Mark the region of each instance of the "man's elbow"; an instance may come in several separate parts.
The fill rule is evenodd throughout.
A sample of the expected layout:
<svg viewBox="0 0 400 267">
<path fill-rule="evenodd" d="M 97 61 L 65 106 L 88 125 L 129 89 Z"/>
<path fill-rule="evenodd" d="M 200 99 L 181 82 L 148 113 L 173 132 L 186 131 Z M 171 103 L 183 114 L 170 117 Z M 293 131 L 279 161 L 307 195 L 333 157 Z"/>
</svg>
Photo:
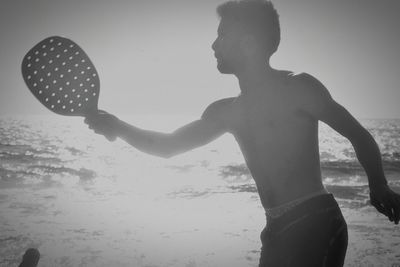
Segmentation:
<svg viewBox="0 0 400 267">
<path fill-rule="evenodd" d="M 171 137 L 169 140 L 162 145 L 160 144 L 157 156 L 167 159 L 171 158 L 179 154 L 183 153 L 183 151 L 180 151 L 180 150 L 175 142 L 174 142 Z"/>
<path fill-rule="evenodd" d="M 370 143 L 375 141 L 373 137 L 368 130 L 361 126 L 355 131 L 351 132 L 346 136 L 350 142 L 354 145 Z"/>
<path fill-rule="evenodd" d="M 167 159 L 189 151 L 195 147 L 193 145 L 178 139 L 174 136 L 170 135 L 166 137 L 162 143 L 159 143 L 158 150 L 158 156 Z"/>
<path fill-rule="evenodd" d="M 168 159 L 183 153 L 186 151 L 183 151 L 175 149 L 169 149 L 164 151 L 163 151 L 159 156 L 163 158 Z"/>
<path fill-rule="evenodd" d="M 157 155 L 160 157 L 166 159 L 172 158 L 173 156 L 177 155 L 177 154 L 170 152 L 165 151 L 164 153 L 164 151 L 161 153 Z"/>
<path fill-rule="evenodd" d="M 166 159 L 168 159 L 176 155 L 177 154 L 173 149 L 166 147 L 157 147 L 156 149 L 148 150 L 143 150 L 143 152 L 145 152 L 154 156 Z"/>
</svg>

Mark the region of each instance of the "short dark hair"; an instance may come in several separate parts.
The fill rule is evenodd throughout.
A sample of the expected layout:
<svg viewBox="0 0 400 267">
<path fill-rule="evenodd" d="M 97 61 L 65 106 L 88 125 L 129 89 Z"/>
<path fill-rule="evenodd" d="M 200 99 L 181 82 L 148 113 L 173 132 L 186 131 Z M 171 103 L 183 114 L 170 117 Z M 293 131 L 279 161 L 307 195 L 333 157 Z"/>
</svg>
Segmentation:
<svg viewBox="0 0 400 267">
<path fill-rule="evenodd" d="M 280 32 L 279 15 L 271 2 L 263 0 L 241 0 L 239 1 L 229 1 L 224 3 L 217 7 L 217 13 L 221 19 L 232 19 L 240 24 L 246 32 L 252 33 L 264 46 L 269 56 L 273 54 L 278 48 L 280 41 Z"/>
</svg>

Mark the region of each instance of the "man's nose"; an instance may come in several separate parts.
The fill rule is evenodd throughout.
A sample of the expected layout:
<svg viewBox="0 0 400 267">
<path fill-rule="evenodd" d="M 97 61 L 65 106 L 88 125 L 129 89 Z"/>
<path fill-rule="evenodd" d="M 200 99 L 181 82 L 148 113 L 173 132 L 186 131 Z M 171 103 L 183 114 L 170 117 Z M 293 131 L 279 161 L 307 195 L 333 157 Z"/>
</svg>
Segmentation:
<svg viewBox="0 0 400 267">
<path fill-rule="evenodd" d="M 212 50 L 216 51 L 216 46 L 217 40 L 213 40 L 215 41 L 213 42 L 211 47 L 212 49 Z"/>
</svg>

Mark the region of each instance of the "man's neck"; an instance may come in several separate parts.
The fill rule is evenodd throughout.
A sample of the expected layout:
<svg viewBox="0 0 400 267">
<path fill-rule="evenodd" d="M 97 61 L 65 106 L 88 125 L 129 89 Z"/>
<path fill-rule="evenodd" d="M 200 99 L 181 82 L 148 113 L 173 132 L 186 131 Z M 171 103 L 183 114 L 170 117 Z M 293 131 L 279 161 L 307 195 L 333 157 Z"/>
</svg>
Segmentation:
<svg viewBox="0 0 400 267">
<path fill-rule="evenodd" d="M 238 79 L 240 88 L 242 94 L 247 94 L 259 90 L 264 87 L 265 84 L 272 79 L 275 74 L 276 76 L 276 70 L 271 67 L 268 62 L 263 61 L 265 62 L 261 62 L 249 64 L 245 64 L 239 72 L 235 73 L 235 75 Z"/>
</svg>

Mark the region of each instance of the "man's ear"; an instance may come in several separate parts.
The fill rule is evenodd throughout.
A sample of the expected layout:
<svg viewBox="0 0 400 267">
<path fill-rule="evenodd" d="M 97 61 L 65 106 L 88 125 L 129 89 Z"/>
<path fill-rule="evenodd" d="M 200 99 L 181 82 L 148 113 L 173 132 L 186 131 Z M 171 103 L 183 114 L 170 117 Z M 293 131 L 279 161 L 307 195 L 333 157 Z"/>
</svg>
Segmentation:
<svg viewBox="0 0 400 267">
<path fill-rule="evenodd" d="M 256 38 L 255 39 L 254 35 L 249 34 L 246 34 L 241 38 L 240 45 L 241 47 L 244 52 L 249 55 L 252 54 L 257 53 L 258 48 L 258 44 Z"/>
</svg>

